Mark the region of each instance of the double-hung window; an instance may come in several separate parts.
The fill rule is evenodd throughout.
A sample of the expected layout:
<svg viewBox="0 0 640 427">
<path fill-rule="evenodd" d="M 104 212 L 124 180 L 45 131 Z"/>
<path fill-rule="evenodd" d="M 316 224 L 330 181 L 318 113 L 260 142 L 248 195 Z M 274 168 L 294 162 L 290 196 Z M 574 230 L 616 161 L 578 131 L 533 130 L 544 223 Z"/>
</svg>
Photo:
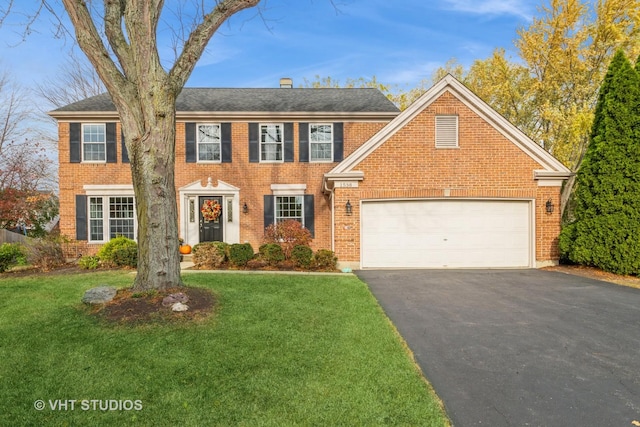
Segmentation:
<svg viewBox="0 0 640 427">
<path fill-rule="evenodd" d="M 89 242 L 100 242 L 107 241 L 118 236 L 123 236 L 135 240 L 136 230 L 134 196 L 95 197 L 91 196 L 89 199 Z"/>
<path fill-rule="evenodd" d="M 333 149 L 332 145 L 333 137 L 333 126 L 330 124 L 309 124 L 310 161 L 315 162 L 333 162 Z"/>
<path fill-rule="evenodd" d="M 260 162 L 283 162 L 283 124 L 260 124 Z"/>
<path fill-rule="evenodd" d="M 219 124 L 197 124 L 197 139 L 198 161 L 201 162 L 221 162 L 221 129 Z"/>
<path fill-rule="evenodd" d="M 82 144 L 83 162 L 106 162 L 106 128 L 105 124 L 82 124 Z"/>
<path fill-rule="evenodd" d="M 304 221 L 303 196 L 275 196 L 275 219 L 276 223 L 282 222 L 288 220 L 296 220 L 304 225 Z"/>
</svg>

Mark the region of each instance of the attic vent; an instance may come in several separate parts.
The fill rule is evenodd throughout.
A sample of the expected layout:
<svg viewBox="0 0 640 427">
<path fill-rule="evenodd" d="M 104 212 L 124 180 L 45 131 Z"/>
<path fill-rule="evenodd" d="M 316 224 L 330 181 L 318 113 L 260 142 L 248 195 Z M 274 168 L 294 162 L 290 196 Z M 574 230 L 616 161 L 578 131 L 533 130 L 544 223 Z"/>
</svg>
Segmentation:
<svg viewBox="0 0 640 427">
<path fill-rule="evenodd" d="M 452 115 L 435 116 L 435 141 L 436 148 L 458 148 L 458 116 Z"/>
<path fill-rule="evenodd" d="M 280 81 L 280 88 L 293 88 L 293 82 L 291 78 L 281 78 Z"/>
</svg>

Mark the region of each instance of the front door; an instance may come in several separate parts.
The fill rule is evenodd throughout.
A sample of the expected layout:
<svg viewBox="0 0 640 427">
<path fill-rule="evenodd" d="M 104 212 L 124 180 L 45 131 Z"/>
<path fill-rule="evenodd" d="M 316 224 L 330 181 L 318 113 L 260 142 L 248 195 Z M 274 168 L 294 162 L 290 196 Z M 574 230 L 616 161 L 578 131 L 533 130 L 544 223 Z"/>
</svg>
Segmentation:
<svg viewBox="0 0 640 427">
<path fill-rule="evenodd" d="M 223 213 L 222 208 L 223 198 L 220 196 L 200 196 L 199 201 L 200 213 L 199 217 L 200 223 L 200 242 L 215 241 L 223 241 Z"/>
</svg>

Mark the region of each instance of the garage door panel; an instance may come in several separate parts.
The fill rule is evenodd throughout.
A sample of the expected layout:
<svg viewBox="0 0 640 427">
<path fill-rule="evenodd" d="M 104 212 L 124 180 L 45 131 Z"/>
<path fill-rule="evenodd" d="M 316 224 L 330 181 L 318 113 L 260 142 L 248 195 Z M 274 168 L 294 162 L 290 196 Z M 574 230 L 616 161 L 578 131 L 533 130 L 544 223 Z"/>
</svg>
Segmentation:
<svg viewBox="0 0 640 427">
<path fill-rule="evenodd" d="M 430 200 L 390 201 L 362 202 L 362 267 L 454 268 L 459 267 L 528 267 L 530 263 L 530 201 Z"/>
</svg>

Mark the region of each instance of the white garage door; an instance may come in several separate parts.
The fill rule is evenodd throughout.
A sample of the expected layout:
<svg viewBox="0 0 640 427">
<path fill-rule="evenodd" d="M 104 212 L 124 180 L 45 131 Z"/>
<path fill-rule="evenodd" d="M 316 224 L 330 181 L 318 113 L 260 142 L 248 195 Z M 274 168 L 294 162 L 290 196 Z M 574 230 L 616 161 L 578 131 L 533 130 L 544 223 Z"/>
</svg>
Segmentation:
<svg viewBox="0 0 640 427">
<path fill-rule="evenodd" d="M 530 202 L 524 201 L 448 200 L 390 200 L 386 201 L 371 201 L 362 203 L 361 232 L 362 268 L 430 268 L 531 267 L 531 235 Z"/>
</svg>

